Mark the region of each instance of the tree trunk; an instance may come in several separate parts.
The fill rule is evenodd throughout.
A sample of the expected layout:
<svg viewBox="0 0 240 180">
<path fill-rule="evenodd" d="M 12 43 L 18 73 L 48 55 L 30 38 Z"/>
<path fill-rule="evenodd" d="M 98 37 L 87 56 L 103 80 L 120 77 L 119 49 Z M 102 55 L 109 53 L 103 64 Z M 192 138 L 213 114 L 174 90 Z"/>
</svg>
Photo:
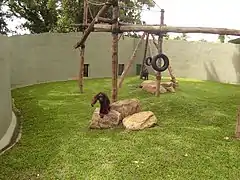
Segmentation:
<svg viewBox="0 0 240 180">
<path fill-rule="evenodd" d="M 155 95 L 158 97 L 160 94 L 160 87 L 162 76 L 161 77 L 161 72 L 157 72 L 156 77 L 156 90 Z M 162 52 L 162 50 L 163 36 L 161 32 L 158 37 L 158 53 L 161 54 Z M 160 24 L 160 25 L 164 25 L 164 11 L 165 10 L 161 9 Z M 161 60 L 159 64 L 161 65 Z"/>
<path fill-rule="evenodd" d="M 240 106 L 238 109 L 237 115 L 236 128 L 235 133 L 235 137 L 239 139 L 240 137 Z"/>
<path fill-rule="evenodd" d="M 83 83 L 84 69 L 85 53 L 85 43 L 81 46 L 80 55 L 80 63 L 79 76 L 78 80 L 80 93 L 83 93 Z M 88 5 L 87 0 L 84 0 L 84 11 L 83 18 L 83 22 L 85 25 L 89 22 L 87 22 L 88 18 L 87 15 L 88 17 Z M 85 31 L 86 30 L 83 30 L 83 36 Z"/>
<path fill-rule="evenodd" d="M 118 28 L 118 21 L 119 13 L 118 0 L 114 0 L 113 3 L 113 21 L 115 22 L 112 26 L 112 103 L 117 101 L 118 87 L 117 88 L 118 72 L 118 32 L 116 31 Z"/>
</svg>

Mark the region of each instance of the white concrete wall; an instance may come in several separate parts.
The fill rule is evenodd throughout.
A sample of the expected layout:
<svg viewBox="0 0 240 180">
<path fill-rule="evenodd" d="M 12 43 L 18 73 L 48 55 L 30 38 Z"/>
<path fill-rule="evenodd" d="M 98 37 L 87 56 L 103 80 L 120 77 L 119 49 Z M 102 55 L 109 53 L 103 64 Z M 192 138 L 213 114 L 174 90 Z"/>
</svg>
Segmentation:
<svg viewBox="0 0 240 180">
<path fill-rule="evenodd" d="M 0 36 L 1 47 L 0 50 L 0 150 L 4 147 L 9 143 L 13 133 L 16 123 L 15 119 L 12 119 L 12 106 L 11 101 L 12 103 L 11 96 L 11 91 L 10 74 L 9 69 L 10 71 L 9 63 L 9 59 L 6 58 L 5 54 L 6 50 L 8 47 L 8 38 L 3 36 Z"/>
</svg>

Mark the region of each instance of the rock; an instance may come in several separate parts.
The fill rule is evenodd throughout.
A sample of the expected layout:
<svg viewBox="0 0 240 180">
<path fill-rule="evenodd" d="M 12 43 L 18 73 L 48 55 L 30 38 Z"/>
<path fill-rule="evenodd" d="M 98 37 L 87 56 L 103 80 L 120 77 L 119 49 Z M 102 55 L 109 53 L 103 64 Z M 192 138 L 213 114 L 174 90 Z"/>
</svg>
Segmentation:
<svg viewBox="0 0 240 180">
<path fill-rule="evenodd" d="M 171 82 L 161 82 L 161 85 L 164 87 L 170 87 L 174 84 Z"/>
<path fill-rule="evenodd" d="M 154 85 L 156 82 L 157 81 L 150 80 L 146 80 L 142 82 L 141 85 L 142 86 L 149 85 L 150 84 Z"/>
<path fill-rule="evenodd" d="M 146 128 L 150 128 L 151 127 L 157 123 L 157 119 L 153 112 L 149 111 L 144 111 L 142 112 L 136 113 L 130 116 L 124 118 L 122 122 L 124 127 L 129 130 L 141 130 Z"/>
<path fill-rule="evenodd" d="M 145 80 L 147 81 L 143 81 L 141 84 L 142 89 L 153 94 L 156 92 L 156 82 L 152 80 Z M 162 94 L 167 92 L 167 91 L 161 84 L 160 86 L 160 93 Z"/>
<path fill-rule="evenodd" d="M 175 79 L 170 81 L 173 82 L 173 87 L 174 89 L 180 86 L 179 85 L 179 84 L 177 80 Z"/>
<path fill-rule="evenodd" d="M 96 108 L 92 116 L 92 117 L 89 128 L 94 129 L 104 129 L 116 127 L 121 123 L 121 114 L 118 112 L 114 110 L 111 110 L 106 116 L 105 114 L 103 118 L 100 118 L 99 114 L 100 108 Z"/>
<path fill-rule="evenodd" d="M 143 81 L 139 87 L 140 87 L 146 91 L 152 93 L 153 95 L 156 91 L 156 81 L 150 80 L 145 80 L 147 81 Z M 174 85 L 174 83 L 172 82 L 161 82 L 160 87 L 160 93 L 162 94 L 168 92 L 175 92 Z"/>
<path fill-rule="evenodd" d="M 135 113 L 137 113 L 141 111 L 140 102 L 138 99 L 124 99 L 126 100 L 122 100 L 112 103 L 111 106 L 111 110 L 114 110 L 120 113 L 121 114 L 121 118 L 120 118 L 121 120 L 126 117 Z"/>
<path fill-rule="evenodd" d="M 172 93 L 176 92 L 173 86 L 175 84 L 172 82 L 161 82 L 161 85 L 169 92 L 174 92 Z"/>
<path fill-rule="evenodd" d="M 173 86 L 169 87 L 164 88 L 169 92 L 175 93 L 176 92 Z"/>
</svg>

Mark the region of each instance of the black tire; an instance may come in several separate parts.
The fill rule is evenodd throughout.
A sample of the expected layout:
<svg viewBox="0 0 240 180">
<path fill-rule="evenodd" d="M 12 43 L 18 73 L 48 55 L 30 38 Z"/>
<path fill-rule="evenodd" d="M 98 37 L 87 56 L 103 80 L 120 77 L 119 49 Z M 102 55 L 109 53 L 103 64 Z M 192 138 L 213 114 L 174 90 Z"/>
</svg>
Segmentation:
<svg viewBox="0 0 240 180">
<path fill-rule="evenodd" d="M 168 68 L 169 64 L 169 60 L 167 56 L 163 54 L 159 54 L 153 57 L 151 62 L 152 66 L 153 69 L 159 72 L 163 72 L 164 71 Z M 161 59 L 163 59 L 164 64 L 162 65 L 164 66 L 158 67 L 157 65 L 157 61 Z"/>
<path fill-rule="evenodd" d="M 152 61 L 152 57 L 148 56 L 150 57 L 148 57 L 145 59 L 145 63 L 147 66 L 151 66 Z"/>
</svg>

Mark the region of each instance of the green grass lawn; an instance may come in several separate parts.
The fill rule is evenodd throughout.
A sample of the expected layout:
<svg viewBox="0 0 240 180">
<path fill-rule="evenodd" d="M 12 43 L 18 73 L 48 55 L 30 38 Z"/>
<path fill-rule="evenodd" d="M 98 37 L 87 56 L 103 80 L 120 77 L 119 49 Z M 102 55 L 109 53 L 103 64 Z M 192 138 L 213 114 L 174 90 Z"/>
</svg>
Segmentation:
<svg viewBox="0 0 240 180">
<path fill-rule="evenodd" d="M 85 94 L 79 94 L 76 81 L 50 83 L 31 86 L 13 90 L 12 94 L 15 99 L 16 105 L 21 112 L 23 124 L 22 138 L 19 143 L 0 157 L 0 179 L 9 180 L 46 179 L 79 180 L 83 179 L 110 180 L 117 179 L 126 180 L 156 179 L 169 180 L 173 179 L 182 180 L 190 179 L 195 180 L 206 180 L 210 179 L 217 180 L 235 180 L 240 179 L 240 141 L 225 138 L 234 135 L 237 107 L 240 97 L 240 86 L 210 82 L 194 81 L 179 79 L 180 86 L 177 92 L 172 94 L 164 94 L 159 97 L 149 94 L 136 87 L 141 81 L 136 77 L 130 77 L 125 80 L 122 88 L 119 93 L 119 99 L 132 98 L 140 98 L 143 110 L 153 111 L 158 118 L 159 126 L 145 130 L 128 132 L 122 129 L 96 130 L 89 130 L 88 126 L 94 109 L 90 105 L 92 97 L 101 90 L 108 93 L 110 97 L 111 79 L 97 79 L 85 80 L 84 84 Z"/>
</svg>

